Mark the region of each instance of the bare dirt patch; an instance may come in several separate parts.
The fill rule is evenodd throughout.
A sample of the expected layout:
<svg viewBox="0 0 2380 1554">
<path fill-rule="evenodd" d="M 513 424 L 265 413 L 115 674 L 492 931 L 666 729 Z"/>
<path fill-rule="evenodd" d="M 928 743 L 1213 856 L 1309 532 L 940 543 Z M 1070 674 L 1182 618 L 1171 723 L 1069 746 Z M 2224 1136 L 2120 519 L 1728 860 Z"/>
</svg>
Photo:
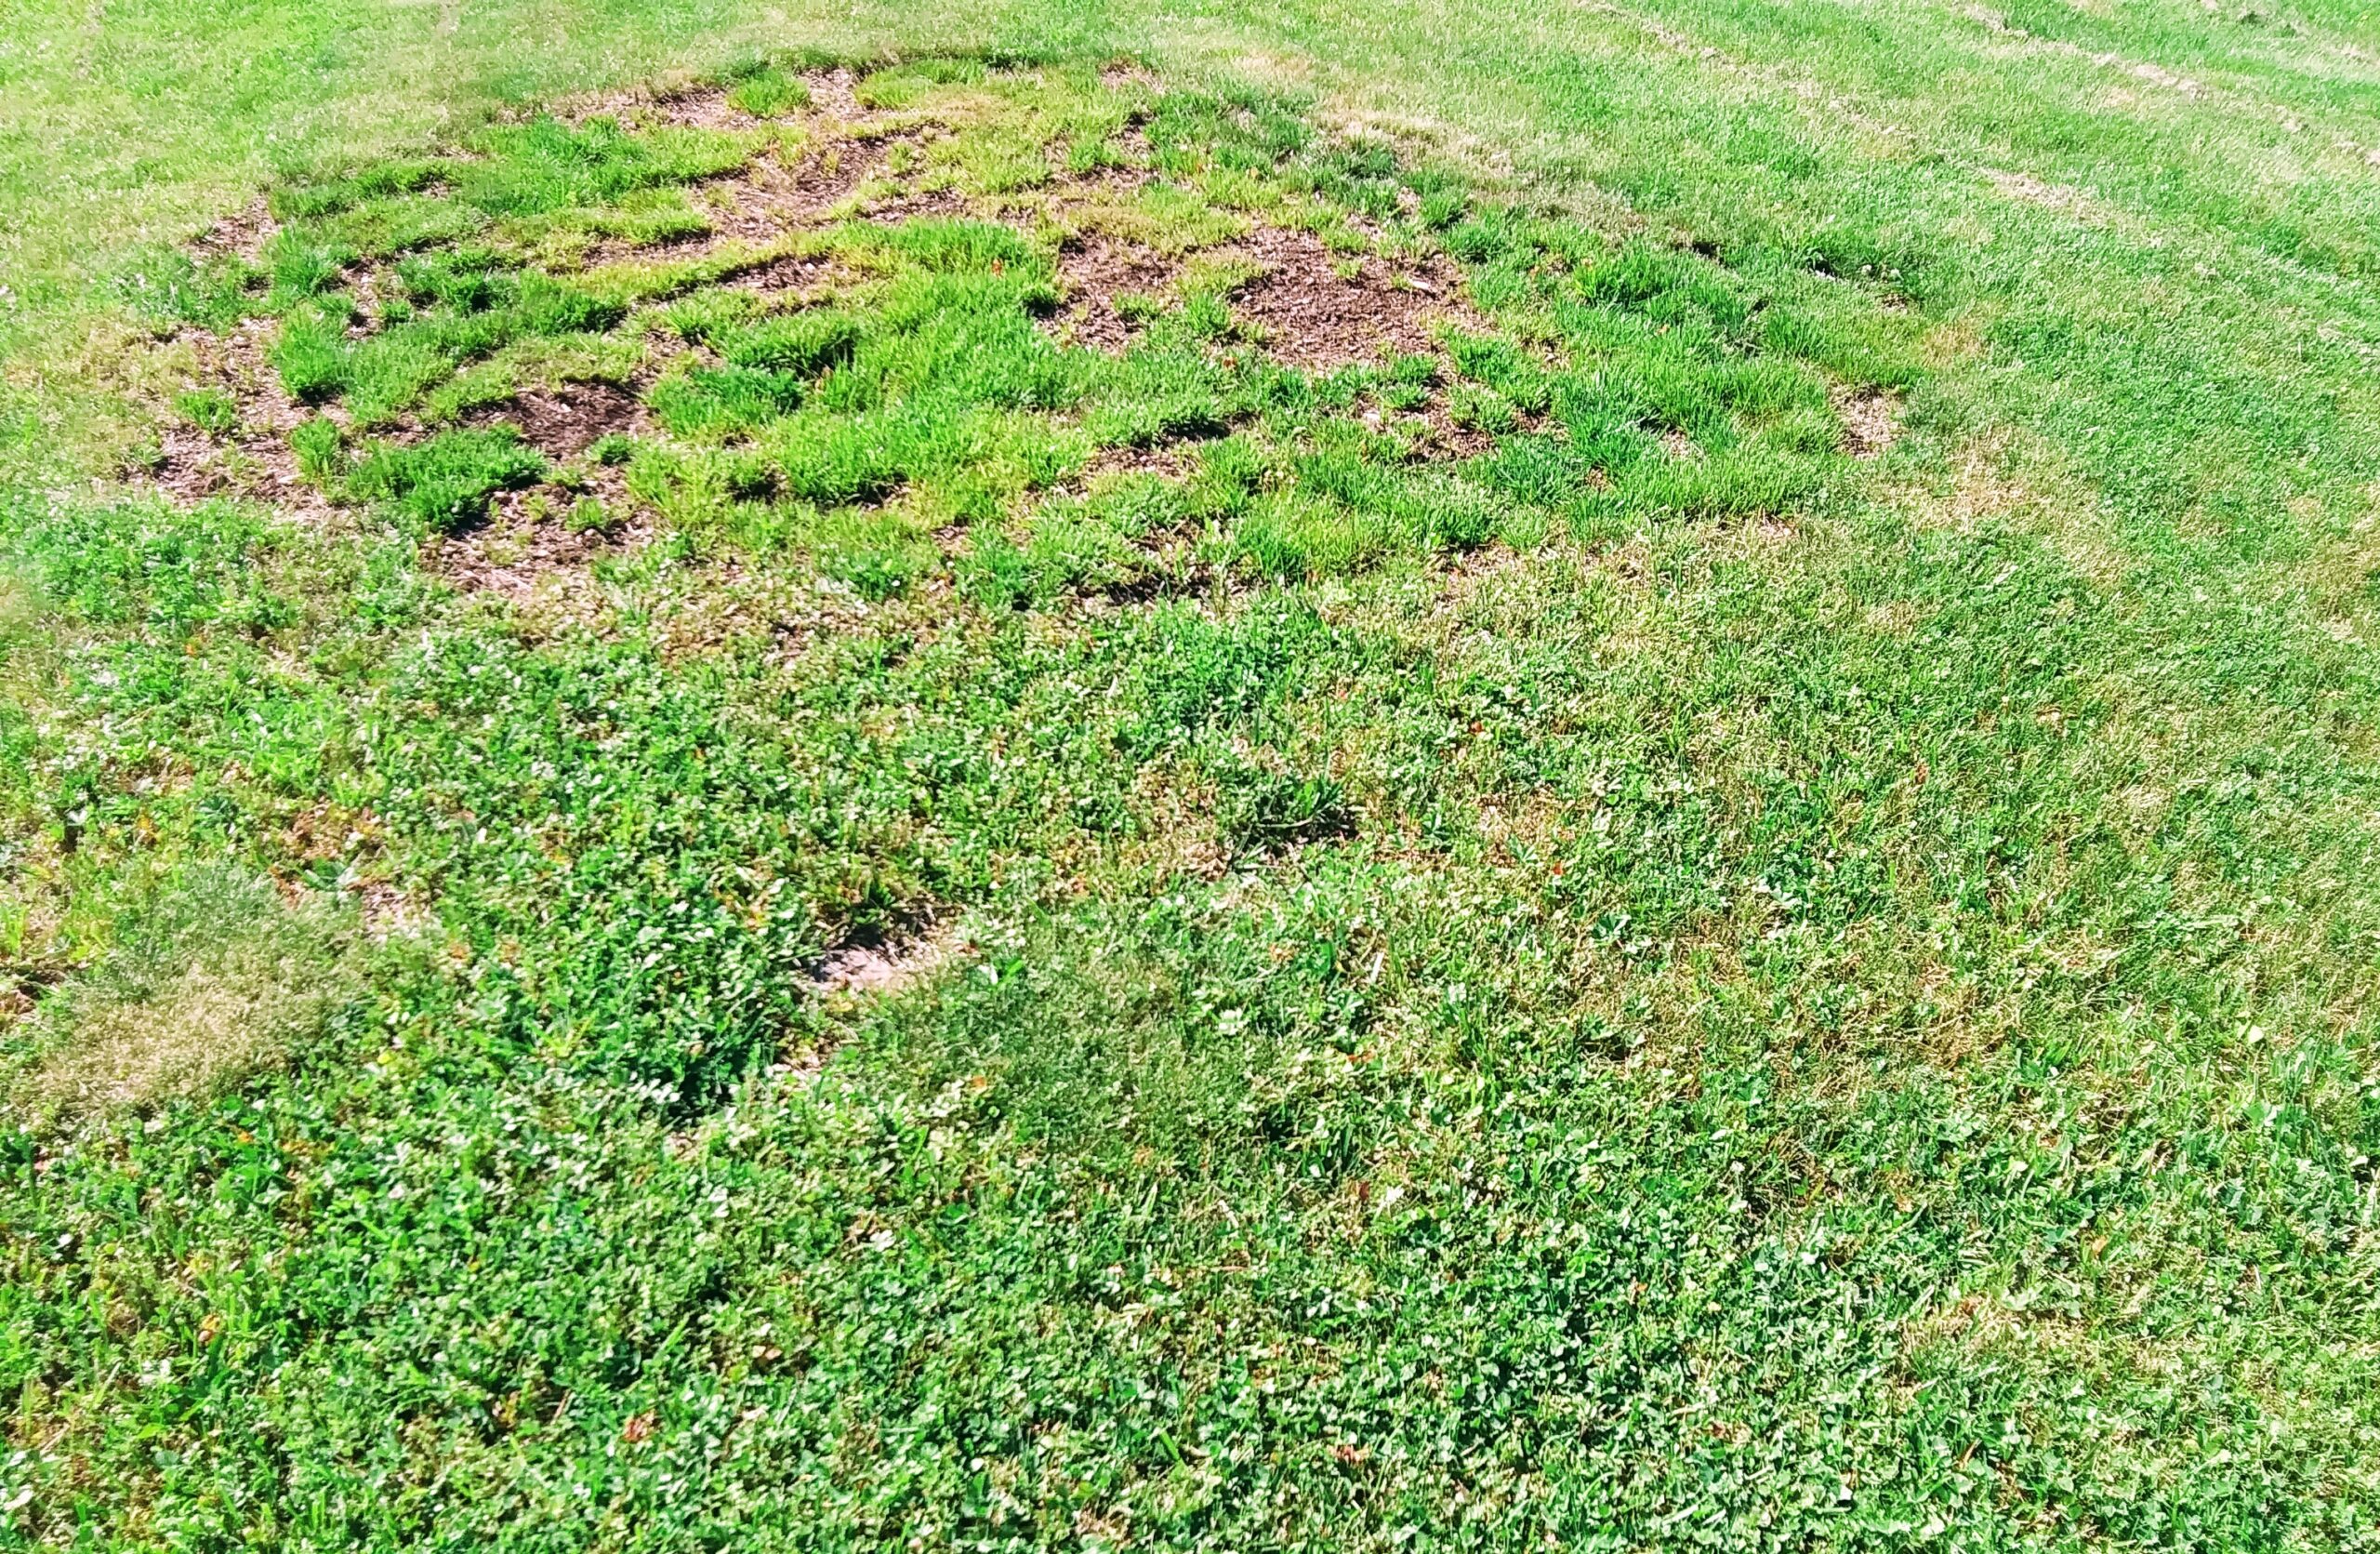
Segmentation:
<svg viewBox="0 0 2380 1554">
<path fill-rule="evenodd" d="M 434 540 L 428 565 L 460 591 L 496 595 L 556 625 L 567 621 L 590 624 L 603 608 L 589 565 L 599 557 L 620 552 L 651 538 L 650 525 L 630 521 L 611 531 L 575 528 L 559 520 L 552 510 L 560 505 L 545 491 L 505 492 L 494 498 L 486 521 Z M 615 488 L 610 503 L 615 510 L 626 506 Z"/>
<path fill-rule="evenodd" d="M 1187 477 L 1193 472 L 1198 440 L 1192 439 L 1147 446 L 1128 445 L 1104 449 L 1093 455 L 1079 479 L 1087 485 L 1106 478 L 1144 475 L 1177 481 Z"/>
<path fill-rule="evenodd" d="M 185 330 L 176 340 L 194 352 L 188 387 L 223 390 L 238 406 L 239 424 L 219 439 L 166 410 L 159 432 L 158 461 L 148 473 L 151 485 L 184 504 L 219 498 L 240 498 L 266 503 L 304 523 L 329 523 L 333 510 L 319 490 L 301 476 L 289 443 L 289 432 L 308 417 L 307 409 L 287 394 L 267 359 L 259 325 L 249 323 L 222 337 Z"/>
<path fill-rule="evenodd" d="M 832 257 L 815 253 L 792 253 L 772 260 L 743 272 L 732 283 L 739 288 L 798 305 L 830 295 L 841 278 L 841 271 Z"/>
<path fill-rule="evenodd" d="M 1433 350 L 1437 327 L 1459 319 L 1459 284 L 1449 265 L 1436 259 L 1399 271 L 1374 255 L 1337 256 L 1310 231 L 1261 228 L 1218 254 L 1243 255 L 1263 268 L 1232 297 L 1235 313 L 1256 331 L 1268 352 L 1289 365 L 1311 370 L 1327 370 L 1373 359 L 1383 352 L 1423 353 Z"/>
<path fill-rule="evenodd" d="M 889 136 L 832 135 L 811 146 L 789 167 L 772 158 L 758 159 L 746 178 L 723 186 L 720 196 L 721 230 L 732 236 L 772 237 L 847 211 L 878 219 L 963 209 L 963 202 L 954 194 L 919 191 L 893 177 L 890 167 L 896 149 L 922 146 L 925 135 Z"/>
<path fill-rule="evenodd" d="M 1878 457 L 1894 444 L 1899 435 L 1898 405 L 1895 397 L 1880 390 L 1871 389 L 1856 392 L 1838 390 L 1832 396 L 1834 407 L 1842 420 L 1844 450 L 1856 459 L 1869 459 Z"/>
<path fill-rule="evenodd" d="M 849 121 L 859 118 L 863 113 L 856 97 L 857 76 L 849 69 L 839 68 L 805 77 L 814 112 L 831 119 Z"/>
<path fill-rule="evenodd" d="M 574 459 L 605 436 L 643 431 L 648 423 L 641 402 L 628 390 L 607 382 L 569 383 L 551 392 L 524 392 L 492 418 L 517 426 L 523 440 L 551 459 Z"/>
<path fill-rule="evenodd" d="M 741 173 L 729 174 L 700 186 L 698 204 L 709 232 L 663 245 L 641 245 L 615 239 L 597 246 L 585 258 L 588 268 L 631 260 L 695 259 L 734 247 L 752 248 L 848 217 L 879 220 L 964 214 L 967 202 L 946 188 L 922 188 L 892 173 L 895 148 L 922 146 L 929 137 L 920 133 L 879 138 L 856 133 L 828 134 L 787 160 L 767 153 L 755 158 Z"/>
<path fill-rule="evenodd" d="M 1119 307 L 1119 299 L 1156 296 L 1170 289 L 1182 271 L 1181 260 L 1160 252 L 1097 237 L 1070 243 L 1061 249 L 1058 261 L 1059 278 L 1069 303 L 1055 324 L 1061 337 L 1086 347 L 1112 352 L 1124 350 L 1139 327 Z"/>
<path fill-rule="evenodd" d="M 1492 452 L 1501 442 L 1497 434 L 1478 427 L 1463 425 L 1453 419 L 1441 404 L 1434 404 L 1424 414 L 1408 418 L 1401 425 L 1415 435 L 1411 458 L 1435 462 L 1457 462 Z M 1536 422 L 1524 418 L 1520 430 L 1534 430 Z"/>
<path fill-rule="evenodd" d="M 812 971 L 812 989 L 819 996 L 879 996 L 897 992 L 936 970 L 959 948 L 955 936 L 947 930 L 929 929 L 902 938 L 866 936 L 822 957 Z"/>
<path fill-rule="evenodd" d="M 1109 62 L 1101 70 L 1100 79 L 1103 85 L 1112 89 L 1130 86 L 1156 88 L 1159 81 L 1154 72 L 1133 60 L 1119 58 Z"/>
<path fill-rule="evenodd" d="M 265 199 L 259 195 L 239 214 L 217 219 L 190 247 L 194 258 L 203 259 L 226 255 L 254 263 L 278 228 Z"/>
</svg>

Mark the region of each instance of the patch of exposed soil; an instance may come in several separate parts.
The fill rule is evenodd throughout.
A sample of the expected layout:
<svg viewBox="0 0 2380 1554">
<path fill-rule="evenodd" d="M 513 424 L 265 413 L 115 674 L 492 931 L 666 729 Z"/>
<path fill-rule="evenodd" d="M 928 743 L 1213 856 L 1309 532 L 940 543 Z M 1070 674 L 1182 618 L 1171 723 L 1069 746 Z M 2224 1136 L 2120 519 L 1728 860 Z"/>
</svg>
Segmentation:
<svg viewBox="0 0 2380 1554">
<path fill-rule="evenodd" d="M 1181 260 L 1159 252 L 1098 237 L 1069 242 L 1059 253 L 1059 278 L 1068 304 L 1055 322 L 1060 337 L 1079 345 L 1109 352 L 1123 351 L 1139 327 L 1117 310 L 1119 299 L 1135 296 L 1152 297 L 1170 288 L 1182 272 Z"/>
<path fill-rule="evenodd" d="M 1151 446 L 1119 445 L 1100 450 L 1092 455 L 1080 478 L 1085 485 L 1104 478 L 1131 475 L 1152 475 L 1171 481 L 1184 479 L 1193 472 L 1198 439 L 1186 439 Z"/>
<path fill-rule="evenodd" d="M 1263 268 L 1231 299 L 1236 315 L 1257 330 L 1267 352 L 1291 366 L 1322 371 L 1374 359 L 1384 352 L 1424 353 L 1433 351 L 1436 327 L 1467 317 L 1459 299 L 1459 282 L 1449 263 L 1437 257 L 1397 270 L 1375 255 L 1334 255 L 1316 234 L 1301 230 L 1262 228 L 1218 252 L 1219 257 L 1245 256 Z"/>
<path fill-rule="evenodd" d="M 829 297 L 840 282 L 842 272 L 833 257 L 813 253 L 790 254 L 742 272 L 731 284 L 768 298 L 803 304 Z"/>
<path fill-rule="evenodd" d="M 1497 434 L 1478 427 L 1457 423 L 1439 404 L 1434 404 L 1424 414 L 1403 420 L 1400 427 L 1413 435 L 1412 458 L 1436 462 L 1463 460 L 1493 452 L 1501 441 Z"/>
<path fill-rule="evenodd" d="M 789 167 L 769 157 L 757 161 L 749 177 L 726 188 L 733 205 L 721 213 L 722 232 L 749 236 L 774 235 L 785 229 L 822 218 L 853 197 L 864 185 L 885 177 L 892 139 L 837 139 L 812 147 Z"/>
<path fill-rule="evenodd" d="M 638 115 L 641 118 L 681 127 L 719 130 L 749 129 L 755 121 L 728 101 L 725 90 L 691 85 L 680 89 L 656 92 Z"/>
<path fill-rule="evenodd" d="M 73 968 L 61 962 L 16 961 L 0 963 L 0 1030 L 32 1013 L 43 998 L 63 982 Z"/>
<path fill-rule="evenodd" d="M 890 170 L 895 147 L 920 147 L 932 138 L 931 129 L 879 138 L 856 132 L 866 126 L 845 126 L 846 133 L 826 136 L 788 164 L 769 153 L 756 158 L 744 171 L 707 184 L 700 206 L 710 232 L 673 244 L 641 246 L 614 239 L 600 246 L 587 256 L 588 267 L 631 259 L 692 259 L 733 246 L 751 249 L 848 216 L 879 222 L 968 214 L 966 199 L 951 188 L 921 188 Z M 766 293 L 789 289 L 776 279 L 790 269 L 817 268 L 825 263 L 814 256 L 795 256 L 759 266 L 736 283 Z"/>
<path fill-rule="evenodd" d="M 748 247 L 779 239 L 797 228 L 816 223 L 851 201 L 863 186 L 883 176 L 887 158 L 884 142 L 835 138 L 804 153 L 789 164 L 765 152 L 742 169 L 695 189 L 697 206 L 710 231 L 705 233 L 664 244 L 641 244 L 615 237 L 595 246 L 583 258 L 587 269 L 632 260 L 678 260 L 691 259 L 732 246 Z"/>
<path fill-rule="evenodd" d="M 260 324 L 248 323 L 221 338 L 189 330 L 181 338 L 196 356 L 191 386 L 222 389 L 236 402 L 241 421 L 226 437 L 218 439 L 168 413 L 159 433 L 160 461 L 150 473 L 153 486 L 186 504 L 218 497 L 238 497 L 267 503 L 303 522 L 327 523 L 333 511 L 320 492 L 301 476 L 288 441 L 289 431 L 308 417 L 308 410 L 286 393 L 266 356 Z"/>
<path fill-rule="evenodd" d="M 1158 79 L 1151 70 L 1133 60 L 1120 57 L 1111 60 L 1101 69 L 1100 77 L 1102 85 L 1113 89 L 1134 85 L 1154 89 L 1158 85 Z"/>
<path fill-rule="evenodd" d="M 1858 460 L 1873 458 L 1888 449 L 1898 437 L 1897 401 L 1884 390 L 1871 388 L 1855 392 L 1838 390 L 1831 398 L 1843 425 L 1844 450 Z"/>
<path fill-rule="evenodd" d="M 379 943 L 425 932 L 436 920 L 434 911 L 390 881 L 370 881 L 356 885 L 353 891 L 365 933 Z"/>
<path fill-rule="evenodd" d="M 652 538 L 649 526 L 632 523 L 610 531 L 571 528 L 551 511 L 571 499 L 557 502 L 549 493 L 534 490 L 503 493 L 494 499 L 485 522 L 432 541 L 426 558 L 429 567 L 461 591 L 495 594 L 555 623 L 591 624 L 602 614 L 602 603 L 588 567 L 600 555 L 616 553 Z M 615 489 L 594 493 L 616 512 L 626 508 L 614 472 L 603 472 Z"/>
<path fill-rule="evenodd" d="M 258 196 L 239 215 L 218 219 L 192 246 L 192 256 L 202 259 L 217 256 L 231 256 L 252 264 L 258 261 L 267 243 L 278 230 L 278 222 L 271 214 L 266 198 Z"/>
<path fill-rule="evenodd" d="M 847 121 L 860 117 L 863 112 L 856 99 L 857 76 L 850 69 L 839 68 L 832 71 L 811 75 L 805 78 L 811 97 L 813 112 L 829 118 Z"/>
<path fill-rule="evenodd" d="M 602 438 L 615 433 L 637 433 L 647 427 L 643 405 L 633 392 L 615 384 L 597 382 L 566 384 L 550 392 L 530 392 L 520 395 L 509 405 L 499 408 L 490 418 L 517 426 L 523 440 L 551 459 L 564 461 L 576 458 Z"/>
<path fill-rule="evenodd" d="M 1132 576 L 1098 586 L 1083 593 L 1077 604 L 1087 618 L 1096 619 L 1116 610 L 1140 608 L 1163 601 L 1206 601 L 1247 596 L 1256 586 L 1243 574 L 1200 555 L 1195 539 L 1164 536 L 1161 541 L 1144 541 L 1142 548 L 1149 564 Z"/>
<path fill-rule="evenodd" d="M 899 939 L 866 935 L 821 958 L 812 970 L 812 988 L 818 995 L 878 996 L 900 991 L 940 966 L 959 948 L 952 935 L 929 931 Z"/>
</svg>

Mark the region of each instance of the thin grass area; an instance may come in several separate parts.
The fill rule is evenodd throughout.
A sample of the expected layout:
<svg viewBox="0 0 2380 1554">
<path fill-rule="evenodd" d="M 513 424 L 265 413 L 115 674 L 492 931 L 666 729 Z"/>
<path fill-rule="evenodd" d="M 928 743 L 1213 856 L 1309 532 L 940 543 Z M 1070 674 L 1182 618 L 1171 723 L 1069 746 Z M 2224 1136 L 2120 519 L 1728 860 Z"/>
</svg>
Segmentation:
<svg viewBox="0 0 2380 1554">
<path fill-rule="evenodd" d="M 203 1102 L 288 1059 L 323 1030 L 354 986 L 343 960 L 349 929 L 335 909 L 319 904 L 293 909 L 265 884 L 219 868 L 192 870 L 127 923 L 125 939 L 98 965 L 51 990 L 11 1038 L 16 1071 L 7 1099 L 18 1125 L 46 1131 L 128 1111 L 145 1114 L 174 1103 Z"/>
<path fill-rule="evenodd" d="M 199 443 L 165 477 L 182 490 L 236 482 L 244 442 L 265 470 L 294 463 L 335 502 L 393 501 L 418 533 L 474 528 L 500 491 L 536 485 L 543 511 L 594 498 L 615 515 L 643 506 L 689 539 L 796 551 L 874 598 L 940 581 L 1019 598 L 1099 572 L 1112 590 L 1152 577 L 1146 535 L 1206 526 L 1198 564 L 1226 572 L 1317 578 L 1404 548 L 1429 551 L 1554 531 L 1618 532 L 1645 513 L 1742 517 L 1778 510 L 1887 438 L 1835 411 L 1915 381 L 1922 333 L 1774 257 L 1749 272 L 1473 199 L 1446 169 L 1405 163 L 1385 142 L 1331 142 L 1294 117 L 1085 73 L 928 72 L 914 65 L 784 94 L 773 128 L 702 128 L 734 98 L 680 99 L 637 121 L 540 119 L 483 136 L 468 153 L 360 169 L 278 192 L 255 259 L 217 252 L 150 295 L 182 327 L 270 331 L 262 360 L 285 402 L 319 407 L 272 450 L 262 406 L 241 407 L 238 353 L 202 341 L 196 355 L 226 368 L 176 403 Z M 1156 499 L 1172 511 L 1129 536 L 1104 525 L 1082 484 L 1125 456 L 1202 470 Z M 575 382 L 636 392 L 645 415 L 575 430 L 566 411 L 514 421 L 515 405 Z M 686 224 L 638 225 L 649 208 L 689 212 Z M 542 463 L 536 442 L 581 457 Z M 856 114 L 815 106 L 849 94 Z"/>
</svg>

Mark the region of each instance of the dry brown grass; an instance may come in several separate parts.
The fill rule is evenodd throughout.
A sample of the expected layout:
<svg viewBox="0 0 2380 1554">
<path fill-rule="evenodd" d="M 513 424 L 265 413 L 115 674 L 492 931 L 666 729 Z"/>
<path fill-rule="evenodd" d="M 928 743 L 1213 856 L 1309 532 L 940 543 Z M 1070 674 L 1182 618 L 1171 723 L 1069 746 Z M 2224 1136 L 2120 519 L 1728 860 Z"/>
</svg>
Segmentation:
<svg viewBox="0 0 2380 1554">
<path fill-rule="evenodd" d="M 102 1005 L 74 1021 L 73 1041 L 44 1065 L 33 1080 L 31 1099 L 36 1111 L 83 1114 L 124 1107 L 137 1108 L 213 1091 L 221 1082 L 265 1065 L 279 1056 L 278 1035 L 295 1007 L 309 1002 L 305 991 L 272 975 L 248 976 L 195 964 L 152 1000 Z"/>
<path fill-rule="evenodd" d="M 346 916 L 313 903 L 287 904 L 267 884 L 218 869 L 194 871 L 152 906 L 115 950 L 46 997 L 28 1021 L 27 1062 L 8 1092 L 8 1109 L 20 1123 L 49 1128 L 124 1109 L 140 1110 L 215 1095 L 253 1072 L 277 1065 L 323 1030 L 352 989 L 352 931 Z"/>
</svg>

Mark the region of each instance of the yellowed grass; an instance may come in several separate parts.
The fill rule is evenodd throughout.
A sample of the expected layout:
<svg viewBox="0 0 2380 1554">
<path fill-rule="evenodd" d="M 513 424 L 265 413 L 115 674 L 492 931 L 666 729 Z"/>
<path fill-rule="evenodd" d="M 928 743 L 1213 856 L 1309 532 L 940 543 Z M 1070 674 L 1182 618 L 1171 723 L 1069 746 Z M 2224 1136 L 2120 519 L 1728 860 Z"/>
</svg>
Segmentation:
<svg viewBox="0 0 2380 1554">
<path fill-rule="evenodd" d="M 30 1099 L 35 1111 L 85 1114 L 212 1093 L 225 1082 L 271 1063 L 281 1056 L 280 1037 L 297 1011 L 311 1002 L 307 992 L 277 976 L 192 966 L 153 1000 L 102 1007 L 76 1022 L 73 1043 L 45 1064 L 32 1081 Z"/>
<path fill-rule="evenodd" d="M 7 1109 L 20 1123 L 45 1128 L 124 1109 L 145 1110 L 172 1101 L 205 1098 L 284 1059 L 321 1030 L 351 988 L 350 935 L 346 921 L 317 906 L 288 907 L 265 883 L 204 870 L 174 889 L 148 929 L 46 997 L 33 1016 L 36 1056 L 10 1089 Z"/>
</svg>

